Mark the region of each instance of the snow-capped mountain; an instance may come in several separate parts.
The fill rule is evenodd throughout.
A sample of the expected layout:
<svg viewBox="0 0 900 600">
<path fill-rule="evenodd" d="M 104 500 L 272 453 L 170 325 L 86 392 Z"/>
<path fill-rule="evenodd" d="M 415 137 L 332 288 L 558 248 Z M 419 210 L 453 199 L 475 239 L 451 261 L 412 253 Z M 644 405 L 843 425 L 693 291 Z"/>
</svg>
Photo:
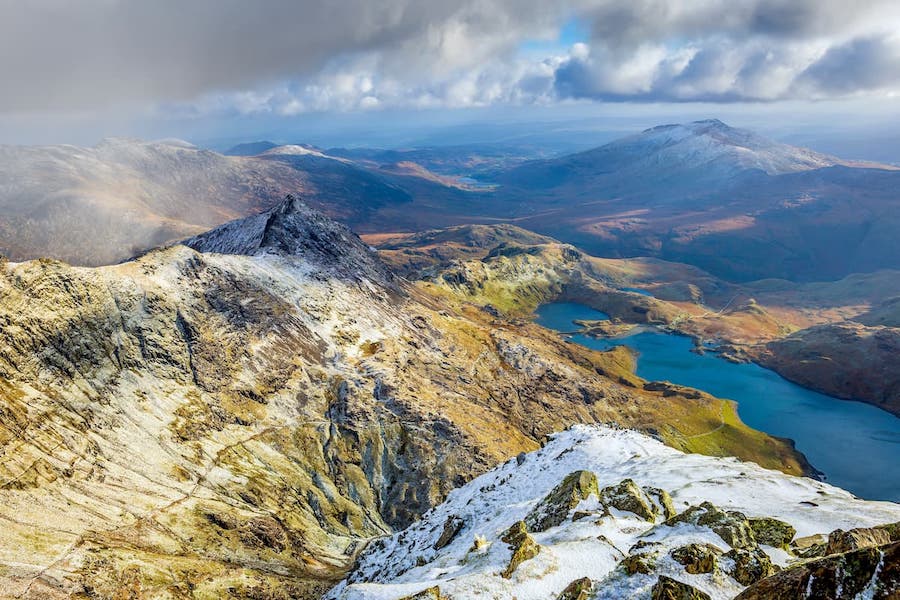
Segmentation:
<svg viewBox="0 0 900 600">
<path fill-rule="evenodd" d="M 811 479 L 790 476 L 735 459 L 684 454 L 638 432 L 599 426 L 576 426 L 555 436 L 543 449 L 511 460 L 448 495 L 447 500 L 405 531 L 371 544 L 349 577 L 326 596 L 332 600 L 385 600 L 401 598 L 516 598 L 520 600 L 572 599 L 733 598 L 747 587 L 779 571 L 796 576 L 790 567 L 814 556 L 851 549 L 835 531 L 878 526 L 900 521 L 900 504 L 861 501 L 845 491 Z M 895 598 L 900 585 L 897 573 L 875 565 L 867 573 L 854 573 L 857 583 L 844 582 L 846 594 L 867 590 L 870 598 Z M 895 524 L 871 533 L 895 553 L 900 531 Z M 655 587 L 689 585 L 696 595 L 656 596 Z M 802 584 L 815 591 L 828 582 L 820 567 L 820 584 L 807 575 Z M 848 596 L 838 595 L 808 595 L 812 598 Z M 803 596 L 781 595 L 768 597 L 791 598 Z"/>
<path fill-rule="evenodd" d="M 595 149 L 550 160 L 529 162 L 503 176 L 502 181 L 510 185 L 550 188 L 594 179 L 608 186 L 624 185 L 627 177 L 630 187 L 641 187 L 639 181 L 646 183 L 664 181 L 694 185 L 700 181 L 721 183 L 742 173 L 751 172 L 779 175 L 850 163 L 817 152 L 776 142 L 747 130 L 733 128 L 718 120 L 712 119 L 683 124 L 660 125 L 612 142 Z M 640 176 L 638 181 L 631 179 Z"/>
</svg>

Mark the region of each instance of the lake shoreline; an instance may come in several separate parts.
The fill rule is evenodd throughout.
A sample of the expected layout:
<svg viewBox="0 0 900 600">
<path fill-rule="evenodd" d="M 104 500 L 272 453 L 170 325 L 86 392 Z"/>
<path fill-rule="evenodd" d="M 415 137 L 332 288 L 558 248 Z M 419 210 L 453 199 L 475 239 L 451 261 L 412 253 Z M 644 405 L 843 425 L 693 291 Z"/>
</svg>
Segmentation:
<svg viewBox="0 0 900 600">
<path fill-rule="evenodd" d="M 775 371 L 753 362 L 729 362 L 714 348 L 705 347 L 697 353 L 697 337 L 667 328 L 643 324 L 626 335 L 607 338 L 586 335 L 584 329 L 572 332 L 574 322 L 600 322 L 607 316 L 585 304 L 569 303 L 552 303 L 538 307 L 535 322 L 556 331 L 565 331 L 570 341 L 601 351 L 624 345 L 637 352 L 636 375 L 649 381 L 668 381 L 737 402 L 740 419 L 749 426 L 771 436 L 789 440 L 828 481 L 865 498 L 900 501 L 900 481 L 880 481 L 900 458 L 900 421 L 891 413 L 871 404 L 829 396 L 792 382 Z"/>
</svg>

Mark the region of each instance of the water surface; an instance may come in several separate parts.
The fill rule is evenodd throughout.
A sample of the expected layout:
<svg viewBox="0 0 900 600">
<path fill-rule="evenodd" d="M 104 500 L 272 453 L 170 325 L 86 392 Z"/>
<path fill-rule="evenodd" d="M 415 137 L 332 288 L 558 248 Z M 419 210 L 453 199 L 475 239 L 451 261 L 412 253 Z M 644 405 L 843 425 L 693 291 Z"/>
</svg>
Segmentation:
<svg viewBox="0 0 900 600">
<path fill-rule="evenodd" d="M 710 353 L 702 355 L 691 352 L 693 341 L 687 337 L 659 332 L 643 332 L 607 341 L 578 334 L 569 337 L 573 341 L 594 349 L 605 350 L 617 345 L 626 345 L 638 351 L 637 374 L 646 380 L 664 380 L 702 390 L 718 397 L 737 401 L 740 418 L 750 426 L 776 436 L 791 438 L 814 466 L 825 473 L 827 481 L 868 499 L 900 501 L 900 419 L 871 405 L 834 398 L 789 382 L 774 372 L 754 364 L 734 364 Z M 577 330 L 572 320 L 601 320 L 607 318 L 606 314 L 583 305 L 570 303 L 554 303 L 541 306 L 537 312 L 539 324 L 565 333 Z"/>
</svg>

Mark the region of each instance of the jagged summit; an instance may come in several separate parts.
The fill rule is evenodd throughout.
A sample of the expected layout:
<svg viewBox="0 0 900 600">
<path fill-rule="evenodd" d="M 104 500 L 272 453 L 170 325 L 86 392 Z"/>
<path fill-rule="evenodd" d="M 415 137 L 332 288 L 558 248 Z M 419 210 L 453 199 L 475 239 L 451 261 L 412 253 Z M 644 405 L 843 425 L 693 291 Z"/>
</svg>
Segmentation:
<svg viewBox="0 0 900 600">
<path fill-rule="evenodd" d="M 232 221 L 203 234 L 185 240 L 181 243 L 200 252 L 244 255 L 277 254 L 302 258 L 315 267 L 339 270 L 342 275 L 388 281 L 392 278 L 389 271 L 366 244 L 347 227 L 334 221 L 318 211 L 311 208 L 297 197 L 289 194 L 283 201 L 269 210 L 249 217 Z"/>
</svg>

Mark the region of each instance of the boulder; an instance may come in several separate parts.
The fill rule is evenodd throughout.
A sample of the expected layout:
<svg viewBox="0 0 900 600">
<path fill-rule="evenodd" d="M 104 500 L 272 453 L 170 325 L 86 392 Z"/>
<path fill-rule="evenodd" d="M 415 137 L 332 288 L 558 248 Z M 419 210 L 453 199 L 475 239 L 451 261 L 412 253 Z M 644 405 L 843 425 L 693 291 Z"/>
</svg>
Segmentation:
<svg viewBox="0 0 900 600">
<path fill-rule="evenodd" d="M 584 577 L 571 582 L 557 597 L 557 600 L 588 600 L 593 589 L 593 583 L 590 578 Z"/>
<path fill-rule="evenodd" d="M 724 555 L 727 560 L 723 569 L 737 581 L 743 585 L 751 585 L 763 579 L 772 575 L 776 572 L 776 568 L 772 563 L 767 554 L 758 547 L 750 549 L 733 549 Z"/>
<path fill-rule="evenodd" d="M 847 531 L 838 529 L 834 531 L 829 535 L 825 553 L 827 555 L 843 553 L 854 550 L 887 544 L 892 541 L 890 531 L 884 528 L 878 527 L 871 528 L 858 528 Z"/>
<path fill-rule="evenodd" d="M 663 546 L 657 542 L 649 542 L 642 540 L 634 545 L 629 551 L 629 555 L 622 560 L 621 565 L 627 575 L 631 576 L 637 573 L 646 574 L 652 573 L 661 554 Z"/>
<path fill-rule="evenodd" d="M 708 502 L 704 502 L 700 505 L 690 507 L 682 513 L 666 521 L 665 524 L 671 526 L 680 523 L 688 523 L 709 528 L 723 539 L 731 548 L 756 548 L 756 541 L 753 532 L 747 519 L 742 513 L 735 511 L 724 511 Z"/>
<path fill-rule="evenodd" d="M 675 561 L 684 566 L 687 573 L 693 574 L 710 573 L 714 572 L 717 566 L 717 558 L 723 553 L 717 548 L 709 544 L 703 544 L 693 543 L 678 548 L 672 551 L 671 555 Z"/>
<path fill-rule="evenodd" d="M 787 550 L 796 533 L 795 528 L 789 524 L 783 521 L 769 517 L 760 517 L 747 519 L 758 543 Z"/>
<path fill-rule="evenodd" d="M 519 521 L 514 524 L 501 536 L 501 540 L 507 544 L 513 553 L 507 566 L 501 574 L 503 578 L 509 579 L 520 564 L 536 556 L 540 551 L 540 547 L 529 534 L 526 525 L 523 521 Z"/>
<path fill-rule="evenodd" d="M 798 557 L 807 559 L 825 556 L 826 547 L 827 547 L 828 536 L 821 534 L 814 534 L 814 535 L 796 538 L 790 544 L 790 551 Z"/>
<path fill-rule="evenodd" d="M 450 515 L 446 520 L 443 527 L 443 531 L 435 543 L 433 547 L 435 550 L 439 550 L 447 546 L 453 541 L 463 528 L 465 523 L 462 519 L 454 515 Z"/>
<path fill-rule="evenodd" d="M 442 594 L 438 586 L 433 586 L 415 594 L 400 598 L 399 600 L 447 600 L 447 597 Z"/>
<path fill-rule="evenodd" d="M 900 542 L 894 542 L 885 546 L 864 548 L 841 554 L 832 555 L 789 568 L 762 580 L 744 590 L 734 600 L 769 600 L 775 598 L 808 598 L 842 600 L 863 597 L 873 600 L 894 600 L 900 596 Z"/>
<path fill-rule="evenodd" d="M 604 488 L 600 493 L 600 499 L 605 507 L 633 513 L 647 521 L 654 522 L 659 510 L 645 492 L 632 479 L 625 479 L 617 485 Z"/>
<path fill-rule="evenodd" d="M 630 555 L 622 560 L 621 565 L 627 575 L 631 576 L 638 573 L 643 574 L 650 574 L 654 569 L 656 561 L 654 555 Z"/>
<path fill-rule="evenodd" d="M 665 490 L 653 487 L 644 487 L 643 489 L 662 513 L 665 520 L 667 520 L 672 518 L 678 514 L 674 506 L 674 503 L 669 493 Z"/>
<path fill-rule="evenodd" d="M 544 498 L 538 504 L 525 519 L 528 530 L 536 532 L 545 531 L 550 528 L 559 525 L 565 521 L 569 512 L 581 502 L 592 494 L 600 496 L 596 475 L 589 471 L 582 470 L 571 473 Z"/>
<path fill-rule="evenodd" d="M 709 595 L 687 584 L 665 576 L 660 575 L 658 580 L 651 590 L 651 600 L 712 600 Z"/>
</svg>

